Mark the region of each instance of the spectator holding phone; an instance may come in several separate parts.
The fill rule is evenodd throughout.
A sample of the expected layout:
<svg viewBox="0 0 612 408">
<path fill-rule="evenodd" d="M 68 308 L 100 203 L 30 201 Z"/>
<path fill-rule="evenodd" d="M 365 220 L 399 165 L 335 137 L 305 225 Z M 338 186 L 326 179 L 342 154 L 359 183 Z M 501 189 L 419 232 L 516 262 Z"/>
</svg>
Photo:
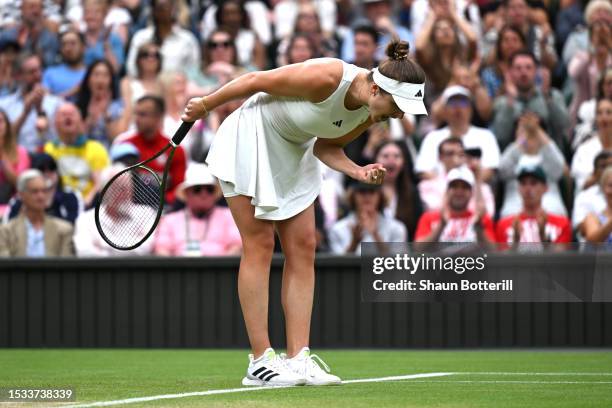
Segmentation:
<svg viewBox="0 0 612 408">
<path fill-rule="evenodd" d="M 490 130 L 470 125 L 473 112 L 472 105 L 472 94 L 467 88 L 456 85 L 447 88 L 442 95 L 442 99 L 444 106 L 444 117 L 449 126 L 428 133 L 422 143 L 416 162 L 415 170 L 424 179 L 432 178 L 442 171 L 438 155 L 438 147 L 442 140 L 451 137 L 457 137 L 461 139 L 465 148 L 480 148 L 482 159 L 482 177 L 484 182 L 488 182 L 493 177 L 495 169 L 498 167 L 500 152 L 495 136 Z"/>
<path fill-rule="evenodd" d="M 461 139 L 456 137 L 451 137 L 442 141 L 439 146 L 438 153 L 444 171 L 439 173 L 433 178 L 424 180 L 419 183 L 418 187 L 420 195 L 426 210 L 440 210 L 444 202 L 444 196 L 447 188 L 449 172 L 453 169 L 467 165 L 474 174 L 476 183 L 475 189 L 480 188 L 483 201 L 488 215 L 492 217 L 494 215 L 495 207 L 494 197 L 489 185 L 482 182 L 481 159 L 482 152 L 480 148 L 464 149 Z M 476 208 L 476 197 L 474 196 L 467 207 L 473 212 Z"/>
<path fill-rule="evenodd" d="M 567 211 L 565 207 L 557 184 L 563 175 L 566 168 L 564 157 L 557 145 L 553 142 L 544 129 L 544 125 L 536 113 L 527 111 L 520 118 L 515 133 L 515 141 L 508 146 L 502 155 L 499 170 L 499 176 L 505 183 L 504 201 L 501 210 L 501 217 L 505 217 L 519 212 L 521 207 L 521 200 L 518 180 L 516 176 L 519 169 L 527 165 L 540 165 L 545 176 L 548 186 L 542 199 L 542 206 L 544 210 L 554 214 L 567 215 Z"/>
</svg>

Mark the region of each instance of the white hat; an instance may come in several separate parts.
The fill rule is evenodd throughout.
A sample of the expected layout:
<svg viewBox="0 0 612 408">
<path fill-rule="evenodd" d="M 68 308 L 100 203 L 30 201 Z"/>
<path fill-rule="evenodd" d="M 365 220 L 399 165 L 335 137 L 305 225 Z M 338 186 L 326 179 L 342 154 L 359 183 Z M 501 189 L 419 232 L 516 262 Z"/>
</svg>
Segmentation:
<svg viewBox="0 0 612 408">
<path fill-rule="evenodd" d="M 457 96 L 462 96 L 467 98 L 471 100 L 472 98 L 471 92 L 466 88 L 462 86 L 458 85 L 453 85 L 446 88 L 442 94 L 441 99 L 444 104 L 446 104 L 450 98 Z"/>
<path fill-rule="evenodd" d="M 461 166 L 452 169 L 448 172 L 447 177 L 447 185 L 454 181 L 459 180 L 463 181 L 468 184 L 472 187 L 475 183 L 475 179 L 472 171 L 466 166 Z"/>
<path fill-rule="evenodd" d="M 425 83 L 418 84 L 398 81 L 388 77 L 381 73 L 377 68 L 373 68 L 373 79 L 376 84 L 385 91 L 391 94 L 398 107 L 405 113 L 416 115 L 427 115 L 427 110 L 423 101 L 425 90 Z"/>
<path fill-rule="evenodd" d="M 184 201 L 184 191 L 188 188 L 203 185 L 217 185 L 217 180 L 210 172 L 206 164 L 198 163 L 190 163 L 187 168 L 184 181 L 176 187 L 176 196 L 180 199 Z"/>
</svg>

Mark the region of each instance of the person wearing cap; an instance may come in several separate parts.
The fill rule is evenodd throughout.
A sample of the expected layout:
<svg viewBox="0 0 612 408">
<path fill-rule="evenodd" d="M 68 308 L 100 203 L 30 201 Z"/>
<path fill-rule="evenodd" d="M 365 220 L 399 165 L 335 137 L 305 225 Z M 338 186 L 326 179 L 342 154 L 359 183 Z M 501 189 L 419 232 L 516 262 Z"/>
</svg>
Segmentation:
<svg viewBox="0 0 612 408">
<path fill-rule="evenodd" d="M 418 188 L 422 202 L 427 210 L 440 210 L 444 202 L 444 198 L 448 182 L 447 178 L 450 171 L 455 168 L 466 166 L 471 169 L 474 174 L 476 182 L 476 188 L 481 188 L 481 195 L 488 215 L 492 217 L 495 211 L 495 200 L 490 185 L 482 182 L 481 178 L 477 173 L 482 173 L 481 168 L 481 157 L 476 155 L 481 151 L 473 149 L 469 151 L 470 155 L 467 154 L 463 146 L 462 140 L 456 137 L 451 137 L 444 140 L 439 144 L 438 153 L 443 169 L 441 173 L 437 174 L 434 178 L 423 180 L 418 184 Z M 473 211 L 476 209 L 476 193 L 471 198 L 468 208 Z"/>
<path fill-rule="evenodd" d="M 561 215 L 568 215 L 558 184 L 562 179 L 566 166 L 564 157 L 560 149 L 550 138 L 545 129 L 545 125 L 535 112 L 525 112 L 519 120 L 515 133 L 515 141 L 510 144 L 502 154 L 499 170 L 499 178 L 504 182 L 504 200 L 500 210 L 500 218 L 519 212 L 522 206 L 519 191 L 519 184 L 516 176 L 518 169 L 526 165 L 541 165 L 547 178 L 548 188 L 542 199 L 542 206 L 546 211 Z"/>
<path fill-rule="evenodd" d="M 471 122 L 474 126 L 483 127 L 487 127 L 492 114 L 492 98 L 481 80 L 479 73 L 480 66 L 476 64 L 469 65 L 465 63 L 455 63 L 452 68 L 451 73 L 451 77 L 447 88 L 456 85 L 462 86 L 470 92 L 473 111 Z M 430 111 L 432 124 L 437 128 L 446 123 L 445 112 L 445 100 L 443 97 L 444 91 L 440 96 L 432 102 Z"/>
<path fill-rule="evenodd" d="M 126 166 L 130 166 L 135 164 L 140 161 L 140 153 L 134 144 L 127 142 L 121 142 L 111 145 L 109 153 L 112 163 L 120 163 Z"/>
<path fill-rule="evenodd" d="M 77 257 L 117 257 L 150 255 L 153 251 L 154 240 L 151 236 L 141 245 L 129 251 L 119 250 L 112 247 L 102 238 L 96 226 L 94 207 L 80 214 L 75 223 L 74 242 Z M 126 201 L 116 200 L 115 205 L 111 202 L 100 210 L 104 212 L 100 217 L 101 222 L 109 222 L 121 223 L 134 214 L 141 216 L 147 215 L 151 218 L 156 217 L 156 210 L 148 205 L 132 203 L 128 206 L 122 206 Z M 100 180 L 104 186 L 114 176 L 126 168 L 122 163 L 115 163 L 101 171 Z M 111 188 L 121 189 L 122 194 L 133 194 L 133 187 L 128 178 L 119 177 L 115 183 L 111 184 Z M 141 225 L 135 227 L 143 229 L 147 227 Z M 144 236 L 145 232 L 140 230 L 139 235 Z"/>
<path fill-rule="evenodd" d="M 329 233 L 329 243 L 331 252 L 335 254 L 361 254 L 361 242 L 374 242 L 379 253 L 384 254 L 388 252 L 386 242 L 406 242 L 407 238 L 406 227 L 399 221 L 384 214 L 386 200 L 382 188 L 378 185 L 356 182 L 349 187 L 348 200 L 350 210 L 349 214 L 334 224 Z"/>
<path fill-rule="evenodd" d="M 482 153 L 482 173 L 483 179 L 486 183 L 493 177 L 495 169 L 499 166 L 500 151 L 494 134 L 490 130 L 470 125 L 473 112 L 471 92 L 465 87 L 458 85 L 454 85 L 445 89 L 442 95 L 442 99 L 444 106 L 444 116 L 448 126 L 435 130 L 427 134 L 422 143 L 416 160 L 415 169 L 422 179 L 434 178 L 443 171 L 438 154 L 438 148 L 441 141 L 451 137 L 456 137 L 462 140 L 465 149 L 474 148 L 480 148 Z"/>
<path fill-rule="evenodd" d="M 32 156 L 31 167 L 40 171 L 44 176 L 49 187 L 48 202 L 46 208 L 46 213 L 50 215 L 74 224 L 77 217 L 83 210 L 83 203 L 81 195 L 78 191 L 74 191 L 69 187 L 64 185 L 58 171 L 57 164 L 53 157 L 45 153 L 37 153 Z M 4 221 L 5 223 L 19 215 L 22 205 L 21 199 L 17 196 L 14 196 L 9 203 L 9 210 L 5 215 Z"/>
<path fill-rule="evenodd" d="M 477 242 L 483 244 L 494 242 L 494 232 L 492 220 L 487 214 L 483 202 L 477 203 L 476 211 L 469 210 L 468 206 L 473 194 L 476 181 L 472 171 L 466 166 L 460 166 L 449 171 L 447 178 L 447 187 L 442 208 L 438 210 L 431 210 L 424 213 L 419 221 L 414 242 Z"/>
<path fill-rule="evenodd" d="M 238 291 L 252 351 L 243 385 L 254 386 L 279 385 L 323 385 L 340 384 L 340 378 L 324 370 L 313 360 L 308 347 L 314 294 L 316 236 L 313 204 L 322 187 L 319 160 L 331 168 L 361 182 L 380 185 L 384 180 L 385 168 L 379 162 L 360 166 L 346 156 L 342 147 L 360 135 L 374 123 L 408 114 L 427 114 L 424 103 L 425 73 L 409 56 L 409 43 L 394 40 L 386 47 L 387 58 L 376 68 L 369 71 L 333 58 L 310 60 L 269 71 L 251 72 L 239 77 L 204 98 L 191 98 L 186 107 L 182 120 L 193 121 L 207 116 L 209 111 L 235 99 L 248 98 L 240 107 L 226 118 L 219 128 L 210 148 L 206 161 L 212 174 L 217 177 L 242 237 L 243 251 L 238 280 Z M 268 305 L 269 271 L 273 254 L 275 229 L 278 233 L 285 257 L 282 288 L 287 335 L 287 359 L 281 360 L 271 346 L 268 331 Z M 257 377 L 262 367 L 274 366 L 274 376 Z"/>
<path fill-rule="evenodd" d="M 184 209 L 167 214 L 163 216 L 155 236 L 154 253 L 161 256 L 220 256 L 240 254 L 242 245 L 239 232 L 233 220 L 229 209 L 217 205 L 220 195 L 216 179 L 210 172 L 205 164 L 191 163 L 187 169 L 185 180 L 178 186 L 176 192 L 177 198 L 185 203 Z"/>
<path fill-rule="evenodd" d="M 606 200 L 601 186 L 602 176 L 603 172 L 608 168 L 612 168 L 612 150 L 604 150 L 597 155 L 594 160 L 594 170 L 591 176 L 585 183 L 585 188 L 576 195 L 572 211 L 572 225 L 579 239 L 584 241 L 584 221 L 589 213 L 600 214 L 606 209 Z"/>
<path fill-rule="evenodd" d="M 29 257 L 72 256 L 74 252 L 72 241 L 73 228 L 71 224 L 65 221 L 49 215 L 45 212 L 50 190 L 47 181 L 41 172 L 35 169 L 29 169 L 22 173 L 17 179 L 17 192 L 23 204 L 20 215 L 7 224 L 0 227 L 0 257 Z"/>
<path fill-rule="evenodd" d="M 496 229 L 497 242 L 517 245 L 521 243 L 569 243 L 572 238 L 572 231 L 570 222 L 567 217 L 547 212 L 542 205 L 542 199 L 547 189 L 547 177 L 544 170 L 540 165 L 534 166 L 525 166 L 519 169 L 517 176 L 522 203 L 522 208 L 520 212 L 505 217 L 499 220 Z"/>
</svg>

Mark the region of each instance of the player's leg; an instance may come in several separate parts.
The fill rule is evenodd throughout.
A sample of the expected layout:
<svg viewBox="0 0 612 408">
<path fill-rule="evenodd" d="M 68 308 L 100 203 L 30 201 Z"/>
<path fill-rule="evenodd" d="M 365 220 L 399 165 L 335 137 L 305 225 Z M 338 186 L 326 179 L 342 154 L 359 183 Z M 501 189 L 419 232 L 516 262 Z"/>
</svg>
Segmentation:
<svg viewBox="0 0 612 408">
<path fill-rule="evenodd" d="M 311 355 L 308 347 L 315 281 L 314 264 L 316 245 L 314 211 L 314 206 L 312 205 L 301 213 L 287 220 L 277 222 L 277 229 L 285 257 L 282 287 L 282 302 L 285 316 L 287 335 L 288 366 L 299 375 L 304 377 L 307 385 L 323 385 L 340 384 L 341 380 L 337 376 L 329 374 L 329 368 L 317 355 Z"/>
<path fill-rule="evenodd" d="M 313 302 L 315 278 L 314 273 L 314 262 L 316 246 L 314 211 L 314 206 L 312 205 L 305 210 L 290 219 L 276 222 L 276 226 L 285 258 L 282 280 L 281 298 L 285 317 L 287 337 L 287 353 L 289 357 L 295 356 L 303 347 L 307 347 L 309 343 L 310 326 Z"/>
<path fill-rule="evenodd" d="M 250 342 L 254 356 L 259 358 L 270 345 L 268 333 L 268 302 L 270 265 L 274 247 L 274 226 L 271 221 L 259 220 L 254 217 L 254 210 L 249 197 L 239 195 L 226 198 L 228 204 L 241 236 L 243 248 L 238 278 L 238 289 L 240 301 Z"/>
<path fill-rule="evenodd" d="M 243 248 L 238 279 L 238 289 L 241 306 L 253 354 L 249 355 L 249 364 L 246 375 L 242 380 L 242 384 L 252 386 L 279 385 L 302 385 L 305 381 L 303 377 L 290 370 L 283 359 L 271 349 L 268 333 L 268 310 L 269 272 L 274 246 L 274 228 L 272 222 L 254 218 L 254 208 L 250 202 L 250 198 L 245 196 L 226 197 L 231 212 L 242 237 Z"/>
</svg>

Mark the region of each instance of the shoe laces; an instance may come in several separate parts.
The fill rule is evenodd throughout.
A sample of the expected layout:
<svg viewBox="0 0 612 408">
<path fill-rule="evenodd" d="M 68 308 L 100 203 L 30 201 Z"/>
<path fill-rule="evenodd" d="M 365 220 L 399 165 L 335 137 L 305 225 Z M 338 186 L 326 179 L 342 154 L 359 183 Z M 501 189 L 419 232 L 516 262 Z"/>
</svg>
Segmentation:
<svg viewBox="0 0 612 408">
<path fill-rule="evenodd" d="M 318 355 L 314 354 L 310 354 L 307 358 L 306 365 L 306 375 L 310 375 L 312 373 L 319 373 L 324 370 L 328 373 L 330 373 L 331 369 Z"/>
<path fill-rule="evenodd" d="M 281 372 L 284 371 L 289 370 L 289 368 L 282 354 L 281 355 L 277 354 L 275 354 L 275 356 L 267 361 L 267 364 L 269 367 Z"/>
</svg>

